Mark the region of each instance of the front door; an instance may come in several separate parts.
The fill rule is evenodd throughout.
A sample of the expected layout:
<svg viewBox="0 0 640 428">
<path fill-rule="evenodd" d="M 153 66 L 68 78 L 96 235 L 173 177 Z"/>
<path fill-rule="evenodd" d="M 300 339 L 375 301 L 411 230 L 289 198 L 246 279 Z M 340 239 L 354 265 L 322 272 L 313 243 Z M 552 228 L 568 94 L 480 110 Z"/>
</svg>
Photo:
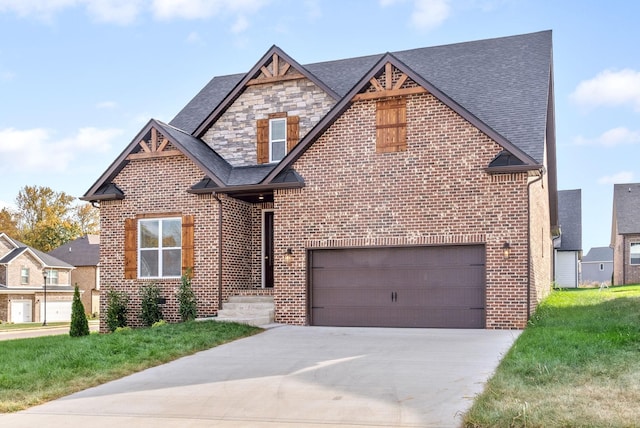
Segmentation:
<svg viewBox="0 0 640 428">
<path fill-rule="evenodd" d="M 273 239 L 274 211 L 263 211 L 263 241 L 262 246 L 263 264 L 262 268 L 263 276 L 263 287 L 273 287 L 274 283 L 274 241 Z"/>
</svg>

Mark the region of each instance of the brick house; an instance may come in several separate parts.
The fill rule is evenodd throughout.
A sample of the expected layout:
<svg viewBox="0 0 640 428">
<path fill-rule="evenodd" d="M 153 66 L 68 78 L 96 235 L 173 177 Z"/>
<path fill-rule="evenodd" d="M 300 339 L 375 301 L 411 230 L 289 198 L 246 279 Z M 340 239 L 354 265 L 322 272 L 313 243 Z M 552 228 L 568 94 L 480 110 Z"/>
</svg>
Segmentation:
<svg viewBox="0 0 640 428">
<path fill-rule="evenodd" d="M 70 321 L 71 317 L 71 309 L 74 290 L 70 282 L 71 273 L 74 267 L 65 262 L 24 244 L 0 232 L 0 321 L 20 323 L 27 322 L 37 322 Z M 45 297 L 45 272 L 46 274 L 46 300 Z"/>
<path fill-rule="evenodd" d="M 139 286 L 152 280 L 160 285 L 166 301 L 163 314 L 171 321 L 178 320 L 176 297 L 181 273 L 191 267 L 200 316 L 213 316 L 235 295 L 261 295 L 273 297 L 276 322 L 303 325 L 444 327 L 522 329 L 540 299 L 550 291 L 553 261 L 552 231 L 557 226 L 557 200 L 551 31 L 303 65 L 274 45 L 247 73 L 215 77 L 167 124 L 152 118 L 82 198 L 101 206 L 101 289 L 126 291 L 131 297 L 130 323 L 137 324 Z"/>
<path fill-rule="evenodd" d="M 95 234 L 88 234 L 68 242 L 49 252 L 48 254 L 62 260 L 76 268 L 71 271 L 71 276 L 70 281 L 73 286 L 78 285 L 81 294 L 81 298 L 86 314 L 90 315 L 99 313 L 99 298 L 100 294 L 99 275 L 100 241 L 100 236 Z"/>
<path fill-rule="evenodd" d="M 627 184 L 614 184 L 611 241 L 610 245 L 614 252 L 613 263 L 613 285 L 640 284 L 640 214 L 640 183 L 629 183 Z"/>
</svg>

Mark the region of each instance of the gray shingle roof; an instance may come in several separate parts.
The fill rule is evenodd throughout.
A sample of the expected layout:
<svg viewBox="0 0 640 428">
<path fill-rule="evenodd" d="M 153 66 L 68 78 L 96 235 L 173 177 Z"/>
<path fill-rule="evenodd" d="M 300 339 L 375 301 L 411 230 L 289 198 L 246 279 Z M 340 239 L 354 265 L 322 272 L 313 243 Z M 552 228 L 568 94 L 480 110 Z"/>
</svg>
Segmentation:
<svg viewBox="0 0 640 428">
<path fill-rule="evenodd" d="M 589 251 L 582 259 L 582 263 L 597 262 L 613 262 L 614 252 L 612 248 L 608 247 L 592 247 Z"/>
<path fill-rule="evenodd" d="M 49 252 L 48 254 L 66 262 L 71 265 L 76 267 L 83 266 L 96 266 L 99 264 L 100 256 L 100 248 L 99 235 L 86 235 L 67 243 Z"/>
<path fill-rule="evenodd" d="M 558 191 L 558 202 L 559 224 L 561 228 L 561 245 L 557 250 L 572 251 L 582 251 L 582 226 L 581 203 L 581 189 L 567 190 Z"/>
<path fill-rule="evenodd" d="M 614 184 L 614 197 L 613 206 L 614 224 L 617 225 L 617 234 L 624 234 L 640 233 L 640 183 L 629 183 L 625 184 Z"/>
<path fill-rule="evenodd" d="M 543 160 L 552 64 L 552 43 L 551 30 L 529 34 L 394 52 L 393 55 L 426 80 L 541 164 Z M 242 80 L 243 74 L 214 77 L 177 115 L 170 124 L 192 134 L 225 97 Z M 344 96 L 385 54 L 380 54 L 305 65 L 305 70 L 316 77 L 340 96 Z"/>
<path fill-rule="evenodd" d="M 16 240 L 11 238 L 11 240 L 18 246 L 16 248 L 6 255 L 0 260 L 0 264 L 5 264 L 9 263 L 26 251 L 30 251 L 43 262 L 46 267 L 73 268 L 73 266 L 59 259 Z"/>
</svg>

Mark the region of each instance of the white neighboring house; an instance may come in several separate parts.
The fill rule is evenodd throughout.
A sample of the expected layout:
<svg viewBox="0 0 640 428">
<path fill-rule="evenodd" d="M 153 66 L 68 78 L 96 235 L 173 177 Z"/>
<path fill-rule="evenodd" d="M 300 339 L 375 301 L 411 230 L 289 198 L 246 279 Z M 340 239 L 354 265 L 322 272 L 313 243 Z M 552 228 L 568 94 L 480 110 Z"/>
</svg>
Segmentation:
<svg viewBox="0 0 640 428">
<path fill-rule="evenodd" d="M 581 189 L 558 191 L 558 214 L 561 233 L 559 238 L 554 241 L 555 256 L 554 261 L 554 279 L 556 287 L 565 288 L 577 288 L 580 282 L 580 261 L 582 254 L 582 242 Z"/>
<path fill-rule="evenodd" d="M 612 247 L 592 247 L 589 251 L 582 259 L 581 264 L 582 275 L 581 279 L 581 283 L 588 284 L 600 284 L 604 283 L 610 286 L 613 273 L 613 262 L 614 252 Z"/>
<path fill-rule="evenodd" d="M 0 321 L 17 323 L 28 322 L 41 322 L 70 321 L 74 287 L 70 283 L 71 271 L 75 268 L 67 263 L 9 237 L 4 233 L 0 233 Z"/>
</svg>

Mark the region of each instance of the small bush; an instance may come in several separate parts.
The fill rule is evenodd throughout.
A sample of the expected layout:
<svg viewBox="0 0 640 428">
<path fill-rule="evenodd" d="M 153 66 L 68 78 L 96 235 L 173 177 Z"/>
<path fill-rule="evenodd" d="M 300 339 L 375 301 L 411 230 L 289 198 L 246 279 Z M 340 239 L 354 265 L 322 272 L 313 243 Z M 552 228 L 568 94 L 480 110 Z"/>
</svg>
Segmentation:
<svg viewBox="0 0 640 428">
<path fill-rule="evenodd" d="M 183 322 L 195 319 L 197 315 L 197 303 L 196 298 L 191 286 L 191 270 L 189 269 L 181 278 L 181 285 L 178 292 L 179 312 Z"/>
<path fill-rule="evenodd" d="M 112 332 L 117 333 L 126 333 L 132 331 L 132 328 L 128 326 L 123 326 L 125 327 L 118 327 Z"/>
<path fill-rule="evenodd" d="M 167 323 L 165 320 L 161 320 L 156 322 L 150 327 L 155 328 L 160 327 L 168 324 Z"/>
<path fill-rule="evenodd" d="M 150 326 L 162 319 L 162 312 L 159 304 L 160 292 L 159 286 L 155 283 L 144 284 L 140 289 L 141 299 L 141 318 L 144 325 Z"/>
<path fill-rule="evenodd" d="M 126 327 L 126 321 L 128 297 L 127 293 L 111 290 L 107 294 L 107 310 L 106 323 L 109 330 L 113 332 L 120 327 Z"/>
<path fill-rule="evenodd" d="M 72 305 L 72 311 L 71 324 L 69 333 L 71 337 L 79 337 L 89 335 L 90 332 L 87 318 L 85 314 L 85 310 L 80 297 L 79 288 L 76 282 L 74 291 L 74 295 Z"/>
</svg>

